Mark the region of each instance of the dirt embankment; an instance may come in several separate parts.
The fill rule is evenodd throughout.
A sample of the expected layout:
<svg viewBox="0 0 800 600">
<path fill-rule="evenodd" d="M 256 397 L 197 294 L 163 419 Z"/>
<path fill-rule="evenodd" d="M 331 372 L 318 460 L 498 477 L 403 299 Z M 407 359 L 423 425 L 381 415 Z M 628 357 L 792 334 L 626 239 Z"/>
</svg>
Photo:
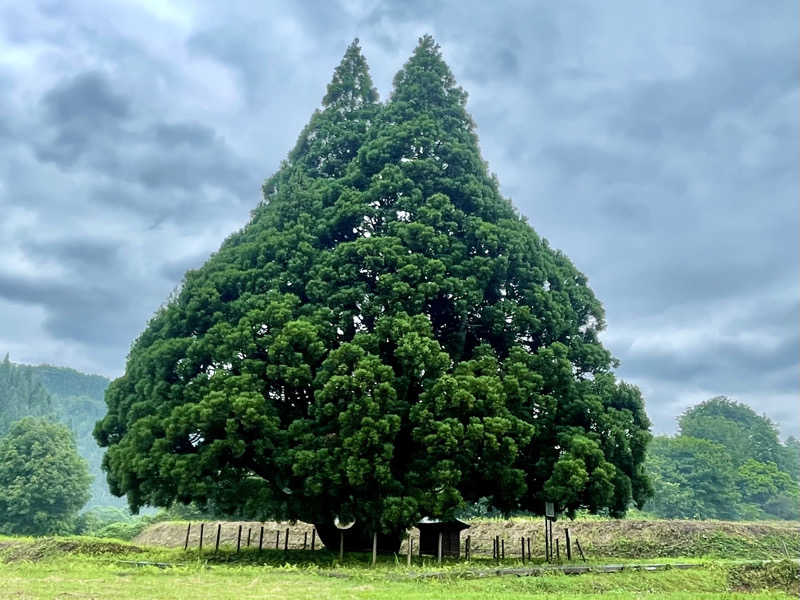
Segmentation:
<svg viewBox="0 0 800 600">
<path fill-rule="evenodd" d="M 300 522 L 293 524 L 286 522 L 261 522 L 208 521 L 204 522 L 160 522 L 151 525 L 134 538 L 133 543 L 143 545 L 173 547 L 184 547 L 188 530 L 188 548 L 198 548 L 202 528 L 204 548 L 215 548 L 218 525 L 220 532 L 220 547 L 236 547 L 241 525 L 241 546 L 246 548 L 249 534 L 251 547 L 258 547 L 263 526 L 263 548 L 276 548 L 276 541 L 279 548 L 284 549 L 286 542 L 286 530 L 289 529 L 288 549 L 302 549 L 305 538 L 306 547 L 311 548 L 313 525 Z M 314 546 L 321 550 L 321 542 L 316 537 Z"/>
<path fill-rule="evenodd" d="M 0 542 L 0 562 L 5 563 L 24 561 L 36 562 L 47 558 L 66 554 L 98 556 L 117 556 L 142 553 L 143 549 L 130 544 L 113 541 L 88 538 L 66 538 L 42 537 L 31 540 L 9 541 Z"/>
<path fill-rule="evenodd" d="M 664 557 L 684 557 L 769 558 L 800 555 L 800 522 L 746 522 L 659 520 L 599 520 L 595 521 L 559 521 L 554 524 L 554 536 L 559 537 L 562 551 L 565 537 L 564 528 L 568 526 L 572 541 L 578 540 L 587 557 L 651 558 Z M 203 548 L 214 548 L 219 525 L 221 547 L 235 547 L 240 525 L 242 529 L 241 546 L 246 547 L 249 534 L 251 547 L 258 547 L 260 539 L 263 548 L 311 549 L 313 526 L 305 523 L 269 522 L 204 522 L 203 527 Z M 521 538 L 530 539 L 532 557 L 544 556 L 544 525 L 542 520 L 512 519 L 508 520 L 478 520 L 470 522 L 470 528 L 461 533 L 462 548 L 469 535 L 473 555 L 491 555 L 493 538 L 498 535 L 503 542 L 508 557 L 519 555 Z M 174 547 L 181 547 L 185 544 L 188 522 L 164 522 L 151 525 L 133 540 L 135 544 Z M 198 548 L 201 524 L 193 522 L 189 531 L 189 548 Z M 418 539 L 418 532 L 415 528 L 411 533 L 414 540 Z M 321 549 L 322 545 L 316 536 L 315 549 Z M 400 552 L 405 553 L 408 544 L 404 541 Z M 288 545 L 285 537 L 288 528 Z"/>
<path fill-rule="evenodd" d="M 800 554 L 800 522 L 747 522 L 664 520 L 612 520 L 571 522 L 567 520 L 554 523 L 553 534 L 559 539 L 562 552 L 564 548 L 565 528 L 569 528 L 570 536 L 573 542 L 577 539 L 587 556 L 599 556 L 629 558 L 688 557 L 770 558 L 789 555 L 793 557 Z M 544 523 L 530 520 L 477 521 L 469 531 L 478 537 L 489 537 L 493 534 L 513 540 L 512 549 L 517 550 L 520 536 L 531 537 L 532 546 L 537 546 L 542 556 L 544 551 Z"/>
</svg>

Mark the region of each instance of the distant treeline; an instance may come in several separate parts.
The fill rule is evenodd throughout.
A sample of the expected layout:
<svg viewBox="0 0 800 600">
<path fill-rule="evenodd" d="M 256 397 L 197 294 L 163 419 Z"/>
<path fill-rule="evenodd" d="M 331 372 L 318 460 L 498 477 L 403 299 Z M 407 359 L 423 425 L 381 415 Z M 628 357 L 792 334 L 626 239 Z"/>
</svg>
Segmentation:
<svg viewBox="0 0 800 600">
<path fill-rule="evenodd" d="M 68 426 L 73 433 L 79 453 L 87 460 L 93 480 L 91 488 L 91 497 L 86 506 L 126 506 L 125 499 L 111 495 L 101 466 L 103 451 L 97 444 L 92 435 L 95 422 L 105 414 L 104 392 L 109 383 L 108 379 L 98 375 L 88 375 L 72 369 L 47 365 L 33 366 L 12 364 L 7 354 L 0 364 L 0 436 L 4 435 L 13 423 L 27 416 L 45 417 Z"/>
<path fill-rule="evenodd" d="M 679 434 L 671 437 L 657 436 L 649 445 L 646 466 L 654 491 L 653 496 L 644 509 L 658 517 L 673 518 L 744 520 L 769 519 L 800 519 L 798 484 L 800 477 L 800 441 L 791 436 L 782 444 L 776 426 L 765 416 L 760 416 L 748 406 L 720 396 L 709 400 L 687 410 L 679 419 Z"/>
</svg>

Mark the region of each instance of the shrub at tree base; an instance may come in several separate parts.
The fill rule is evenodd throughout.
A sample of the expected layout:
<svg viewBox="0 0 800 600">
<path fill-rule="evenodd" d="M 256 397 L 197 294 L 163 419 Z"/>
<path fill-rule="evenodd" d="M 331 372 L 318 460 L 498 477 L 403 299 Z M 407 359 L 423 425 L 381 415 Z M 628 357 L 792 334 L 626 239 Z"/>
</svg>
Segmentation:
<svg viewBox="0 0 800 600">
<path fill-rule="evenodd" d="M 728 583 L 731 589 L 736 591 L 755 592 L 766 590 L 782 590 L 796 597 L 800 594 L 800 565 L 791 560 L 775 561 L 757 565 L 744 565 L 732 567 L 728 573 Z"/>
<path fill-rule="evenodd" d="M 75 532 L 82 535 L 100 538 L 112 538 L 129 540 L 136 536 L 149 524 L 154 520 L 156 516 L 133 516 L 128 511 L 115 507 L 94 507 L 79 516 Z"/>
<path fill-rule="evenodd" d="M 7 435 L 0 439 L 0 533 L 31 535 L 72 533 L 77 514 L 89 498 L 90 478 L 86 461 L 79 456 L 71 432 L 64 426 L 35 418 L 26 418 L 12 425 Z"/>
<path fill-rule="evenodd" d="M 597 339 L 604 324 L 602 307 L 570 260 L 547 245 L 501 195 L 481 156 L 466 100 L 432 39 L 425 36 L 395 80 L 390 102 L 380 105 L 357 42 L 349 47 L 322 102 L 281 169 L 264 184 L 264 200 L 244 229 L 230 236 L 202 268 L 187 273 L 179 292 L 157 313 L 132 347 L 125 372 L 107 391 L 108 415 L 95 427 L 113 491 L 126 494 L 132 507 L 194 502 L 248 518 L 287 518 L 319 523 L 355 519 L 359 529 L 396 535 L 422 516 L 446 517 L 484 496 L 500 510 L 542 510 L 546 498 L 571 511 L 583 507 L 622 516 L 631 502 L 641 504 L 650 491 L 641 463 L 651 434 L 639 390 L 614 379 L 614 360 Z"/>
</svg>

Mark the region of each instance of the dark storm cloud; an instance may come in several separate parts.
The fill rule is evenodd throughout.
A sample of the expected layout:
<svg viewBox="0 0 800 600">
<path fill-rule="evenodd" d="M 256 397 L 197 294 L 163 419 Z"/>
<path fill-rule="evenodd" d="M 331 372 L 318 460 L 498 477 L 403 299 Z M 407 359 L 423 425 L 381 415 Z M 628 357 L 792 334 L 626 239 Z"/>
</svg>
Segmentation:
<svg viewBox="0 0 800 600">
<path fill-rule="evenodd" d="M 111 290 L 101 286 L 81 287 L 65 281 L 48 281 L 17 277 L 15 278 L 2 275 L 0 279 L 0 298 L 20 303 L 42 306 L 47 309 L 48 315 L 44 325 L 46 330 L 57 339 L 82 343 L 101 348 L 113 347 L 129 342 L 127 328 L 135 324 L 126 318 L 130 308 L 130 302 L 123 290 Z M 113 313 L 107 308 L 114 307 Z"/>
<path fill-rule="evenodd" d="M 785 336 L 766 346 L 754 344 L 750 341 L 744 342 L 734 336 L 706 341 L 686 354 L 673 352 L 668 348 L 646 348 L 632 353 L 626 362 L 627 368 L 644 373 L 658 373 L 662 377 L 676 381 L 694 380 L 705 387 L 713 387 L 719 380 L 724 380 L 727 386 L 762 391 L 791 392 L 796 385 L 796 376 L 786 377 L 788 369 L 796 365 L 797 358 L 794 350 L 800 341 L 797 332 L 787 332 Z"/>
<path fill-rule="evenodd" d="M 460 84 L 466 89 L 485 157 L 507 195 L 543 237 L 565 252 L 586 275 L 608 314 L 604 341 L 622 363 L 619 374 L 642 387 L 657 431 L 673 430 L 675 417 L 689 405 L 722 393 L 747 402 L 779 422 L 785 433 L 800 432 L 797 410 L 800 303 L 798 279 L 798 43 L 796 3 L 518 2 L 504 4 L 360 1 L 255 4 L 235 1 L 220 4 L 110 3 L 102 8 L 80 3 L 17 4 L 0 7 L 0 224 L 0 300 L 11 320 L 30 319 L 30 335 L 23 339 L 0 317 L 0 345 L 22 350 L 18 360 L 58 362 L 59 355 L 108 375 L 119 375 L 130 342 L 188 269 L 198 267 L 230 232 L 242 227 L 259 198 L 260 183 L 276 169 L 316 106 L 348 41 L 359 36 L 383 99 L 389 96 L 391 79 L 413 50 L 418 34 L 433 33 Z"/>
<path fill-rule="evenodd" d="M 104 76 L 97 72 L 85 72 L 70 80 L 60 83 L 45 94 L 42 101 L 46 109 L 49 120 L 53 123 L 67 124 L 78 123 L 85 126 L 117 121 L 129 115 L 130 108 L 127 100 L 114 92 Z"/>
<path fill-rule="evenodd" d="M 155 189 L 169 187 L 195 191 L 205 184 L 231 188 L 242 195 L 255 188 L 257 180 L 244 169 L 242 161 L 214 131 L 203 124 L 191 122 L 165 122 L 151 119 L 147 114 L 134 114 L 129 102 L 113 90 L 111 84 L 103 74 L 89 71 L 60 84 L 45 94 L 42 102 L 45 114 L 44 122 L 50 133 L 36 143 L 35 152 L 40 160 L 53 163 L 63 168 L 69 168 L 78 163 L 116 179 L 125 180 Z"/>
<path fill-rule="evenodd" d="M 156 142 L 165 148 L 173 149 L 182 146 L 207 145 L 215 142 L 215 136 L 213 130 L 205 126 L 195 123 L 181 123 L 177 124 L 160 124 L 156 125 L 153 131 Z"/>
<path fill-rule="evenodd" d="M 95 148 L 103 143 L 105 137 L 118 137 L 122 132 L 123 121 L 129 114 L 129 105 L 122 97 L 113 93 L 107 81 L 99 72 L 84 73 L 73 79 L 59 84 L 45 94 L 42 100 L 45 115 L 43 124 L 49 125 L 52 132 L 51 138 L 45 143 L 39 145 L 35 150 L 39 160 L 51 161 L 62 167 L 68 167 Z"/>
<path fill-rule="evenodd" d="M 119 255 L 120 248 L 118 243 L 105 240 L 99 240 L 66 238 L 47 242 L 40 240 L 24 240 L 20 245 L 27 255 L 34 259 L 42 261 L 55 258 L 62 265 L 78 271 L 88 268 L 103 272 L 116 265 Z"/>
</svg>

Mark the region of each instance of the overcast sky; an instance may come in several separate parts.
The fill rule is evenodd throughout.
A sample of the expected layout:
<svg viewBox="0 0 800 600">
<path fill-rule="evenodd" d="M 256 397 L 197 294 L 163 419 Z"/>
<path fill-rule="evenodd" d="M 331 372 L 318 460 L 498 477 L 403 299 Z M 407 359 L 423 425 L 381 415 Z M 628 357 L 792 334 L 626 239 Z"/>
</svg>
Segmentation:
<svg viewBox="0 0 800 600">
<path fill-rule="evenodd" d="M 200 266 L 228 234 L 244 225 L 259 199 L 261 182 L 276 170 L 322 97 L 333 70 L 353 37 L 359 37 L 382 99 L 389 96 L 392 78 L 424 33 L 433 33 L 459 83 L 467 90 L 485 159 L 512 201 L 540 234 L 568 255 L 585 275 L 608 312 L 604 342 L 621 361 L 620 376 L 642 387 L 656 432 L 673 432 L 676 417 L 686 406 L 723 393 L 775 419 L 785 434 L 800 434 L 800 285 L 798 258 L 798 4 L 795 0 L 762 2 L 723 0 L 504 3 L 346 0 L 267 2 L 16 2 L 0 0 L 0 355 L 9 352 L 14 362 L 57 364 L 114 377 L 122 373 L 129 345 L 189 268 Z"/>
</svg>

